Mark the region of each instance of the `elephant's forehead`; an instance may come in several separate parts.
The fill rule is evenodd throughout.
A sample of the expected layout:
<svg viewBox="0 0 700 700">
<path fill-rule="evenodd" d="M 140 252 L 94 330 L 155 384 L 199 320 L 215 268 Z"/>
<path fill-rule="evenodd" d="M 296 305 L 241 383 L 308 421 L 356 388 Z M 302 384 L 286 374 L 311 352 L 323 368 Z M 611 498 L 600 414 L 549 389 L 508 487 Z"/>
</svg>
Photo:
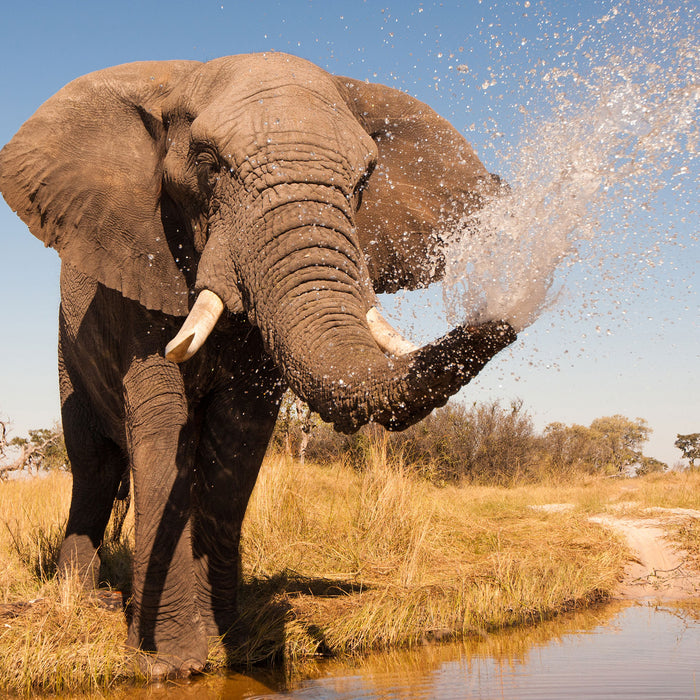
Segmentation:
<svg viewBox="0 0 700 700">
<path fill-rule="evenodd" d="M 171 107 L 192 114 L 191 136 L 195 141 L 212 143 L 232 165 L 238 166 L 269 147 L 298 146 L 302 143 L 310 158 L 342 161 L 341 167 L 347 172 L 363 171 L 376 156 L 375 145 L 353 116 L 338 92 L 335 83 L 326 72 L 305 60 L 282 54 L 253 54 L 217 59 L 201 67 L 182 88 Z"/>
<path fill-rule="evenodd" d="M 250 98 L 286 87 L 305 88 L 330 101 L 338 101 L 338 94 L 330 77 L 323 69 L 306 60 L 286 54 L 276 53 L 260 53 L 223 57 L 209 61 L 191 73 L 189 79 L 182 84 L 179 97 L 190 102 L 193 113 L 198 114 L 203 110 L 216 104 L 231 104 L 246 98 Z"/>
</svg>

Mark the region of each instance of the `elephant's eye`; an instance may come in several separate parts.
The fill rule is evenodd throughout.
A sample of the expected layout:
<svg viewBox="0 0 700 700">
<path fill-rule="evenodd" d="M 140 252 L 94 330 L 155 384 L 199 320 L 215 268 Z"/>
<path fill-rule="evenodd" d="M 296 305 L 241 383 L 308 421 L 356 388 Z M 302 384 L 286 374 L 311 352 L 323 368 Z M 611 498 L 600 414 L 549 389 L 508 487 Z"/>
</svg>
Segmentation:
<svg viewBox="0 0 700 700">
<path fill-rule="evenodd" d="M 219 159 L 216 154 L 209 150 L 201 150 L 195 155 L 194 160 L 197 173 L 197 177 L 200 185 L 203 189 L 211 190 L 216 183 L 221 166 Z"/>
<path fill-rule="evenodd" d="M 204 150 L 196 154 L 195 159 L 195 163 L 198 169 L 218 170 L 220 166 L 219 161 L 216 155 L 208 150 Z"/>
<path fill-rule="evenodd" d="M 375 168 L 375 163 L 372 163 L 356 184 L 353 194 L 353 198 L 355 203 L 355 211 L 359 210 L 361 206 L 363 193 L 369 182 L 371 176 Z"/>
</svg>

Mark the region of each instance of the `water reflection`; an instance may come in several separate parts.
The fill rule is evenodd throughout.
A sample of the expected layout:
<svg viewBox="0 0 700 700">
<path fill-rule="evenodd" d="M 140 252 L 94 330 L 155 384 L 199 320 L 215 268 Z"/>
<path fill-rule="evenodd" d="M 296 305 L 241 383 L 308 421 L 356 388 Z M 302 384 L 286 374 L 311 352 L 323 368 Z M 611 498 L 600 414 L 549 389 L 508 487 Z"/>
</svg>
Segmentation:
<svg viewBox="0 0 700 700">
<path fill-rule="evenodd" d="M 427 646 L 413 651 L 396 651 L 373 655 L 351 662 L 329 661 L 308 664 L 285 678 L 282 673 L 258 673 L 251 676 L 232 674 L 227 677 L 200 678 L 193 682 L 119 691 L 112 698 L 215 698 L 248 699 L 281 698 L 351 700 L 362 698 L 403 698 L 414 700 L 425 698 L 614 698 L 618 699 L 693 698 L 700 696 L 700 600 L 693 604 L 662 607 L 616 604 L 565 616 L 528 629 L 515 629 L 468 640 L 458 644 Z"/>
</svg>

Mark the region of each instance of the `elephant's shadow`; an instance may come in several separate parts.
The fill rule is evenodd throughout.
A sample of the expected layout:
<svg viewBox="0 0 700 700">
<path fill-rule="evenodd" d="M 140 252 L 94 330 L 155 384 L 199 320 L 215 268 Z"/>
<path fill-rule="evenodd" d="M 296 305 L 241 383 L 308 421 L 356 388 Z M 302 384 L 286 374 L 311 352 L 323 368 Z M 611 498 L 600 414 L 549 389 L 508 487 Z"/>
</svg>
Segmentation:
<svg viewBox="0 0 700 700">
<path fill-rule="evenodd" d="M 318 624 L 305 619 L 293 601 L 305 598 L 321 605 L 335 598 L 345 598 L 368 590 L 368 586 L 359 582 L 307 577 L 285 571 L 268 578 L 248 580 L 241 584 L 239 591 L 239 601 L 240 617 L 233 629 L 223 639 L 227 665 L 231 667 L 284 663 L 289 660 L 291 646 L 295 646 L 295 640 L 288 639 L 290 621 L 298 627 L 293 635 L 301 634 L 307 637 L 304 643 L 313 647 L 312 652 L 314 656 L 331 656 L 331 648 L 326 642 L 324 629 Z"/>
</svg>

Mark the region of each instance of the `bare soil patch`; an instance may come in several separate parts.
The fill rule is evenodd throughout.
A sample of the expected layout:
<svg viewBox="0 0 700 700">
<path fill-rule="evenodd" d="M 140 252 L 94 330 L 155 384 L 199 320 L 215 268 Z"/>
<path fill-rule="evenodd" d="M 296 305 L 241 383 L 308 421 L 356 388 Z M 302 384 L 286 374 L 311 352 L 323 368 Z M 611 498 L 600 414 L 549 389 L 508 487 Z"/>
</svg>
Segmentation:
<svg viewBox="0 0 700 700">
<path fill-rule="evenodd" d="M 688 552 L 675 545 L 668 537 L 669 528 L 685 519 L 692 518 L 700 519 L 700 510 L 680 509 L 656 508 L 647 510 L 657 517 L 644 518 L 620 517 L 608 515 L 592 516 L 591 520 L 613 530 L 625 539 L 633 555 L 618 590 L 618 596 L 624 599 L 652 598 L 665 601 L 700 597 L 700 570 Z"/>
</svg>

